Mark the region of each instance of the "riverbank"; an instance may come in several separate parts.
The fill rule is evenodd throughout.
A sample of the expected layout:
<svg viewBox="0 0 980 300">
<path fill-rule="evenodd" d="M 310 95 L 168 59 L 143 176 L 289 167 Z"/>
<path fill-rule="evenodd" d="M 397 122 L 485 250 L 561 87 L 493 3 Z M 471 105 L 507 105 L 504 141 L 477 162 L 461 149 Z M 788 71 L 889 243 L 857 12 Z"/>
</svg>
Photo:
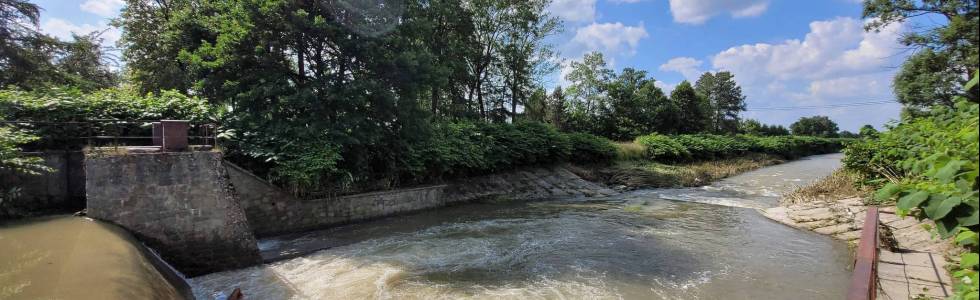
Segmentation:
<svg viewBox="0 0 980 300">
<path fill-rule="evenodd" d="M 890 299 L 944 299 L 951 294 L 951 280 L 946 267 L 951 253 L 948 243 L 934 237 L 930 232 L 931 222 L 897 215 L 894 205 L 879 206 L 880 248 L 878 268 L 879 295 L 886 296 Z M 760 210 L 764 216 L 783 224 L 796 228 L 815 232 L 848 242 L 851 247 L 857 247 L 868 206 L 864 199 L 873 192 L 870 188 L 856 186 L 852 175 L 840 169 L 832 174 L 810 185 L 804 186 L 784 196 L 779 206 Z"/>
<path fill-rule="evenodd" d="M 605 184 L 617 190 L 633 190 L 643 188 L 666 188 L 703 186 L 718 180 L 765 167 L 783 163 L 788 161 L 775 155 L 756 153 L 750 153 L 742 157 L 675 164 L 667 164 L 645 159 L 621 159 L 607 165 L 580 165 L 570 169 L 584 179 Z"/>
</svg>

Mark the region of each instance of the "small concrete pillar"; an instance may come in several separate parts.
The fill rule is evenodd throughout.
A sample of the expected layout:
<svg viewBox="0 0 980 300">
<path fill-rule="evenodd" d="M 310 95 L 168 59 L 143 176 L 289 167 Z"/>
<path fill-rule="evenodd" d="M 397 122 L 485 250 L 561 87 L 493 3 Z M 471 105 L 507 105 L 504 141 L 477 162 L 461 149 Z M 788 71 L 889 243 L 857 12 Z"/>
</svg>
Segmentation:
<svg viewBox="0 0 980 300">
<path fill-rule="evenodd" d="M 152 122 L 152 145 L 155 146 L 162 146 L 162 142 L 163 130 L 161 122 Z"/>
<path fill-rule="evenodd" d="M 188 147 L 188 137 L 189 121 L 185 120 L 161 120 L 162 138 L 161 151 L 168 152 L 173 152 L 186 150 Z"/>
</svg>

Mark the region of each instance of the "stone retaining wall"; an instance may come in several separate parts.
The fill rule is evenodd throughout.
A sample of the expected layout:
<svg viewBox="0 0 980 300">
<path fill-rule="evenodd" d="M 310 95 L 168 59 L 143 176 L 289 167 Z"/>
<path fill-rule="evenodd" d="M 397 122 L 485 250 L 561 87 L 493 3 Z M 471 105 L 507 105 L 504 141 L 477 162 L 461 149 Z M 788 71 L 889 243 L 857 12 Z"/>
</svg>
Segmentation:
<svg viewBox="0 0 980 300">
<path fill-rule="evenodd" d="M 190 276 L 254 265 L 261 261 L 255 239 L 222 163 L 222 154 L 217 152 L 184 152 L 176 153 L 118 154 L 87 154 L 85 162 L 88 216 L 117 224 L 130 231 L 149 246 L 159 251 L 160 255 L 182 272 Z"/>
<path fill-rule="evenodd" d="M 9 210 L 15 213 L 22 212 L 27 215 L 51 212 L 71 212 L 80 210 L 85 207 L 85 181 L 83 165 L 84 156 L 81 152 L 73 151 L 50 151 L 41 153 L 31 153 L 27 155 L 40 156 L 52 171 L 34 175 L 17 174 L 6 172 L 0 172 L 0 191 L 5 192 L 12 187 L 16 187 L 20 189 L 19 197 L 3 204 L 3 209 Z M 0 212 L 0 218 L 3 218 L 3 212 Z"/>
<path fill-rule="evenodd" d="M 491 197 L 506 197 L 514 199 L 539 199 L 546 198 L 613 195 L 617 192 L 594 183 L 584 180 L 562 167 L 535 168 L 460 179 L 447 184 L 309 200 L 297 199 L 249 172 L 227 161 L 226 164 L 230 177 L 240 195 L 240 201 L 255 234 L 260 237 L 318 229 L 336 225 L 440 207 L 456 203 Z"/>
</svg>

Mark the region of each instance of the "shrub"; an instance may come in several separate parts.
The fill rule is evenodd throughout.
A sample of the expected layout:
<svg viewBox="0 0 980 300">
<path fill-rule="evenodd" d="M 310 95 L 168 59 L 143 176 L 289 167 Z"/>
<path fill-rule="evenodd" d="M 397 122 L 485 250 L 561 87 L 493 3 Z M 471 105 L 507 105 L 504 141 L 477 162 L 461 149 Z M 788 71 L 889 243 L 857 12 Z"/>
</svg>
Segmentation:
<svg viewBox="0 0 980 300">
<path fill-rule="evenodd" d="M 978 219 L 980 212 L 980 194 L 977 178 L 980 173 L 980 150 L 980 129 L 980 105 L 958 95 L 954 107 L 937 106 L 923 115 L 909 115 L 888 131 L 879 133 L 877 139 L 870 136 L 866 142 L 850 144 L 846 152 L 849 157 L 845 161 L 848 168 L 864 173 L 866 177 L 887 179 L 887 183 L 876 192 L 874 199 L 879 202 L 895 202 L 900 215 L 912 215 L 919 219 L 933 220 L 935 230 L 942 239 L 950 238 L 963 248 L 958 267 L 953 265 L 951 272 L 956 280 L 953 299 L 977 299 L 978 259 L 977 251 L 980 244 L 977 233 L 980 226 Z M 980 72 L 976 72 L 964 88 L 976 100 Z"/>
<path fill-rule="evenodd" d="M 54 89 L 28 92 L 14 89 L 0 90 L 0 119 L 54 122 L 73 122 L 97 120 L 141 120 L 184 119 L 199 123 L 217 121 L 220 117 L 220 111 L 211 106 L 203 99 L 187 96 L 174 91 L 164 91 L 158 94 L 139 95 L 134 91 L 121 88 L 114 88 L 91 92 L 83 92 L 77 89 Z M 32 142 L 32 148 L 54 148 L 75 147 L 80 146 L 80 142 L 72 142 L 74 138 L 96 134 L 149 136 L 149 126 L 117 126 L 106 123 L 93 125 L 72 123 L 68 124 L 20 124 L 18 127 L 40 137 L 41 141 Z"/>
<path fill-rule="evenodd" d="M 602 162 L 610 161 L 617 156 L 617 147 L 609 140 L 605 138 L 585 133 L 570 133 L 565 135 L 571 146 L 571 153 L 569 160 L 573 162 L 583 163 Z"/>
<path fill-rule="evenodd" d="M 687 147 L 669 136 L 667 136 L 654 133 L 638 137 L 635 140 L 636 143 L 646 147 L 647 155 L 649 159 L 665 161 L 680 161 L 689 159 L 691 155 Z"/>
</svg>

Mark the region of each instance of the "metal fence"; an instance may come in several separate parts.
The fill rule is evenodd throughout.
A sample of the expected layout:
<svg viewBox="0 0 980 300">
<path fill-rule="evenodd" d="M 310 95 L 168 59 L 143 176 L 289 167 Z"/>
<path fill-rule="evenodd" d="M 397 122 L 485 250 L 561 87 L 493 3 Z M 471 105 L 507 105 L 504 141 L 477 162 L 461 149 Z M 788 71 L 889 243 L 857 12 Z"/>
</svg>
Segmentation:
<svg viewBox="0 0 980 300">
<path fill-rule="evenodd" d="M 77 150 L 86 147 L 125 146 L 154 146 L 154 138 L 152 124 L 161 120 L 131 120 L 99 119 L 97 120 L 75 121 L 62 121 L 54 122 L 48 121 L 0 120 L 0 126 L 7 126 L 16 128 L 38 136 L 41 139 L 24 146 L 25 150 L 33 151 L 42 150 Z M 189 122 L 187 141 L 192 145 L 217 146 L 217 125 L 212 123 L 201 123 Z"/>
</svg>

